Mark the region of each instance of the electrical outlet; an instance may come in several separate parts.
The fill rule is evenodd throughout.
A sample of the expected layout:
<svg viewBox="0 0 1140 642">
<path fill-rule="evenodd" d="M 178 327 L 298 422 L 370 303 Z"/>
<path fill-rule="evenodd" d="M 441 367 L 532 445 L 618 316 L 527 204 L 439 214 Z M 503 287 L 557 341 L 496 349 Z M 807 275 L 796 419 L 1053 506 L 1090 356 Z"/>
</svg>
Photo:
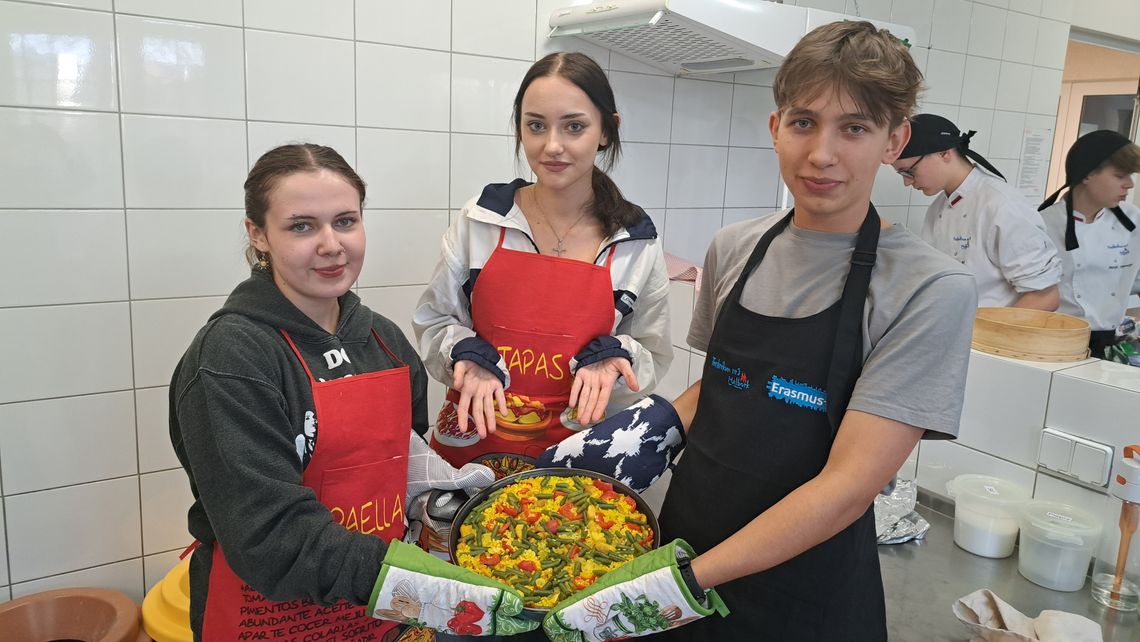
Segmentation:
<svg viewBox="0 0 1140 642">
<path fill-rule="evenodd" d="M 1042 433 L 1038 456 L 1038 465 L 1087 484 L 1103 487 L 1107 485 L 1112 468 L 1114 449 L 1110 446 L 1051 428 L 1045 428 Z"/>
</svg>

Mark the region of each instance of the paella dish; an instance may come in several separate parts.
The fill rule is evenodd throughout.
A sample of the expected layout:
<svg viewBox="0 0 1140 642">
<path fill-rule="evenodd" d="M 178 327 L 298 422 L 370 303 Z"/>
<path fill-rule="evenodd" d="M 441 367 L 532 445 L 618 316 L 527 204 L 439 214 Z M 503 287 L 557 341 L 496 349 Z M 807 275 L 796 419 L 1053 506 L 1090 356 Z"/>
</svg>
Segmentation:
<svg viewBox="0 0 1140 642">
<path fill-rule="evenodd" d="M 524 478 L 496 490 L 468 513 L 461 526 L 454 554 L 459 565 L 518 589 L 527 608 L 548 608 L 590 585 L 602 576 L 654 547 L 655 535 L 646 515 L 640 511 L 634 498 L 617 490 L 608 482 L 586 476 L 556 475 Z"/>
</svg>

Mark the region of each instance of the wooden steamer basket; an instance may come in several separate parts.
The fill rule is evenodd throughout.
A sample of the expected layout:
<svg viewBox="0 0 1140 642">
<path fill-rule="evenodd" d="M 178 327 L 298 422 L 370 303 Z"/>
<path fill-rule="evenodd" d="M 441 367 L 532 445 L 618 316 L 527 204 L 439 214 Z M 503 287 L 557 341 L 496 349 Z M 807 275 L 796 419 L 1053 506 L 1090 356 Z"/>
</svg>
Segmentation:
<svg viewBox="0 0 1140 642">
<path fill-rule="evenodd" d="M 1085 320 L 1066 314 L 1029 309 L 996 307 L 982 307 L 977 310 L 971 346 L 980 351 L 1017 359 L 1050 362 L 1064 362 L 1077 361 L 1087 358 L 1089 350 L 1090 326 Z"/>
</svg>

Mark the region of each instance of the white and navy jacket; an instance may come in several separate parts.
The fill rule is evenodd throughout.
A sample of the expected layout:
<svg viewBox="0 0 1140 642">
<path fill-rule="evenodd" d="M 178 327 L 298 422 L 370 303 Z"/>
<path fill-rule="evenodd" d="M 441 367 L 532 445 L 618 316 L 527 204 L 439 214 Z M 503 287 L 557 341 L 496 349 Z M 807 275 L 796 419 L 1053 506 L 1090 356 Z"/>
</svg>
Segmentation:
<svg viewBox="0 0 1140 642">
<path fill-rule="evenodd" d="M 1078 221 L 1074 228 L 1079 246 L 1073 250 L 1060 252 L 1063 268 L 1063 277 L 1060 284 L 1060 305 L 1057 311 L 1086 319 L 1094 331 L 1114 331 L 1124 318 L 1130 294 L 1140 293 L 1140 230 L 1130 232 L 1109 209 L 1105 209 L 1089 224 L 1082 213 L 1074 210 L 1073 215 Z M 1066 205 L 1063 199 L 1041 212 L 1050 237 L 1059 248 L 1065 248 Z M 1126 201 L 1119 204 L 1122 213 L 1135 224 L 1140 222 L 1140 210 Z"/>
<path fill-rule="evenodd" d="M 450 386 L 454 361 L 466 358 L 499 375 L 506 388 L 510 385 L 509 373 L 496 348 L 474 333 L 469 299 L 480 272 L 498 244 L 501 230 L 505 227 L 504 248 L 537 253 L 527 219 L 515 202 L 515 192 L 530 183 L 518 178 L 510 183 L 486 185 L 481 194 L 466 204 L 443 238 L 441 256 L 428 287 L 421 297 L 414 314 L 413 324 L 424 363 L 431 376 Z M 614 355 L 629 358 L 641 391 L 633 394 L 620 379 L 610 399 L 610 408 L 623 408 L 654 389 L 666 372 L 672 359 L 669 323 L 668 298 L 669 283 L 661 245 L 653 221 L 642 211 L 641 219 L 632 226 L 620 229 L 603 243 L 594 264 L 603 265 L 611 247 L 615 247 L 610 272 L 614 292 L 615 322 L 610 336 L 595 339 L 570 362 L 570 370 Z"/>
</svg>

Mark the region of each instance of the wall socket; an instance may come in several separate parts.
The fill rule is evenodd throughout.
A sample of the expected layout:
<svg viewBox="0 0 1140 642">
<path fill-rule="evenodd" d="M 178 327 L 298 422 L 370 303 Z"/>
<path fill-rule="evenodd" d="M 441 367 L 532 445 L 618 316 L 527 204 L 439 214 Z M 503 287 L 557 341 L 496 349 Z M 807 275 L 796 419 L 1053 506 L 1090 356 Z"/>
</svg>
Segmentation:
<svg viewBox="0 0 1140 642">
<path fill-rule="evenodd" d="M 1037 462 L 1040 466 L 1087 484 L 1102 487 L 1107 486 L 1112 468 L 1114 453 L 1113 447 L 1052 428 L 1045 428 L 1042 433 Z"/>
</svg>

